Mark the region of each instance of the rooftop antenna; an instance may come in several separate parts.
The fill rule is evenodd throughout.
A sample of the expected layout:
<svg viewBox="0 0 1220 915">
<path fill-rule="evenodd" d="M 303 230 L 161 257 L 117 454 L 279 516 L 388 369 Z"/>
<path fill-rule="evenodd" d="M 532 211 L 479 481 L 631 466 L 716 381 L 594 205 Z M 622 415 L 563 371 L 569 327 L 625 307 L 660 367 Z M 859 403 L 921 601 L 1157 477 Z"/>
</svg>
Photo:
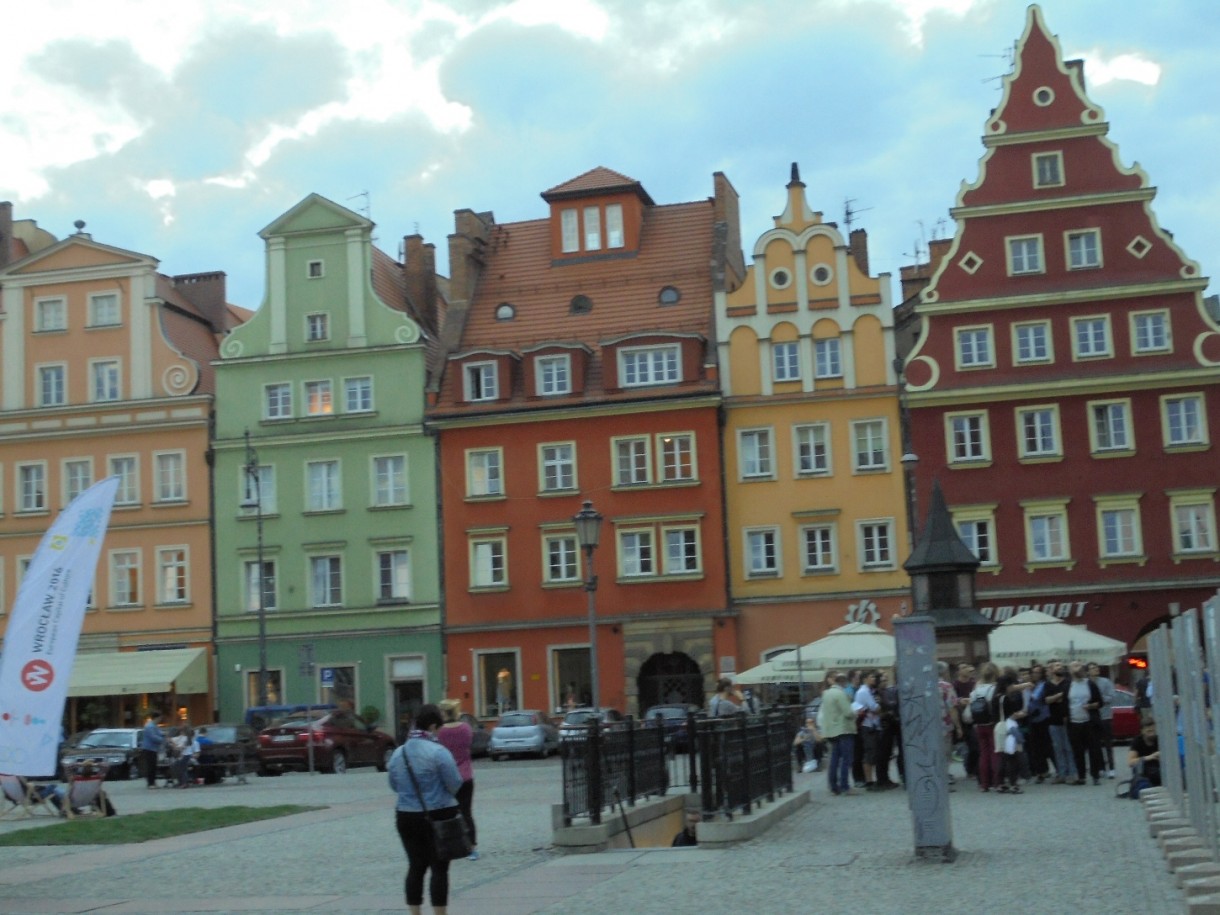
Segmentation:
<svg viewBox="0 0 1220 915">
<path fill-rule="evenodd" d="M 904 252 L 902 257 L 910 259 L 914 266 L 920 266 L 926 263 L 930 260 L 929 251 L 927 243 L 927 235 L 925 226 L 922 220 L 917 220 L 916 222 L 919 228 L 919 238 L 915 239 L 913 245 L 913 252 L 909 253 Z"/>
<path fill-rule="evenodd" d="M 845 231 L 850 234 L 852 224 L 855 220 L 854 218 L 857 214 L 871 210 L 873 207 L 859 208 L 852 207 L 856 200 L 855 198 L 846 198 L 844 204 L 844 219 Z"/>
<path fill-rule="evenodd" d="M 357 212 L 361 213 L 367 219 L 371 219 L 371 200 L 369 191 L 365 190 L 346 199 L 350 201 L 363 198 L 363 206 L 357 208 Z"/>
<path fill-rule="evenodd" d="M 983 78 L 980 82 L 995 82 L 1002 84 L 1003 80 L 1015 70 L 1015 64 L 1016 44 L 1015 42 L 1005 48 L 1001 54 L 979 55 L 980 57 L 1003 60 L 1007 66 L 1006 72 L 998 75 Z"/>
</svg>

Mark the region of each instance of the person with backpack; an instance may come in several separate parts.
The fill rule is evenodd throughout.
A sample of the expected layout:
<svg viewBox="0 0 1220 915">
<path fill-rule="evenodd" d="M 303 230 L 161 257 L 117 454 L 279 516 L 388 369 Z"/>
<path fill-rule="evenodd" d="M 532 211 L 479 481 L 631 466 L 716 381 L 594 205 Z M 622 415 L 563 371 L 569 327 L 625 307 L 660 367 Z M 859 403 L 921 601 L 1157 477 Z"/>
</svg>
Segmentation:
<svg viewBox="0 0 1220 915">
<path fill-rule="evenodd" d="M 987 662 L 978 667 L 979 681 L 970 694 L 966 709 L 976 736 L 979 754 L 977 774 L 979 790 L 986 793 L 999 784 L 999 763 L 994 746 L 994 731 L 996 720 L 995 698 L 998 669 L 994 663 Z"/>
</svg>

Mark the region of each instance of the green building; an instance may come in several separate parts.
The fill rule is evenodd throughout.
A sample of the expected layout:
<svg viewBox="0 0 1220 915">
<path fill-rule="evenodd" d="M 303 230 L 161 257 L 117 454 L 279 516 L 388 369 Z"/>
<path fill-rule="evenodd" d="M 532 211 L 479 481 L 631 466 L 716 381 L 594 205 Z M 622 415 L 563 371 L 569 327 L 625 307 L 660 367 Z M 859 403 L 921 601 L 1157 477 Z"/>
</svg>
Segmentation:
<svg viewBox="0 0 1220 915">
<path fill-rule="evenodd" d="M 222 720 L 239 719 L 251 705 L 349 701 L 357 711 L 376 706 L 381 726 L 393 731 L 411 707 L 440 697 L 443 688 L 435 448 L 423 425 L 430 328 L 435 326 L 437 297 L 432 249 L 413 236 L 405 240 L 406 266 L 372 245 L 373 222 L 318 195 L 310 195 L 259 233 L 266 243 L 267 289 L 261 308 L 223 342 L 216 367 L 217 403 L 214 442 L 216 621 L 219 707 Z"/>
</svg>

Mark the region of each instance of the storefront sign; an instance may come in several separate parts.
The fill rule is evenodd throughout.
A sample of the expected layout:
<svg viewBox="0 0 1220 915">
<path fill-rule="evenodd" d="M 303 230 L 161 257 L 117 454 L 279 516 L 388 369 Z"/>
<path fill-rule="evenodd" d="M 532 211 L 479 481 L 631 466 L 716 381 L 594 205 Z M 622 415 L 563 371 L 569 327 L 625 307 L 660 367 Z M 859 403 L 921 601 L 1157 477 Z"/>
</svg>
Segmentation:
<svg viewBox="0 0 1220 915">
<path fill-rule="evenodd" d="M 1089 601 L 1079 601 L 1008 604 L 980 607 L 979 612 L 985 617 L 997 623 L 1001 623 L 1020 613 L 1033 610 L 1041 612 L 1059 619 L 1079 618 L 1083 616 L 1084 609 L 1088 606 Z"/>
</svg>

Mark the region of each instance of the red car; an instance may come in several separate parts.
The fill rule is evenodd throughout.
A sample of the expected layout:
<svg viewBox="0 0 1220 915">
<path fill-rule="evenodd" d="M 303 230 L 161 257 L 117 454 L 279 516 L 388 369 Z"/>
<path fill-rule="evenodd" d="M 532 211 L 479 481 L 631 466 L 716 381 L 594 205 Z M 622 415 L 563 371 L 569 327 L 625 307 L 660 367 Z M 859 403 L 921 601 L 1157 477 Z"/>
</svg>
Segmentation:
<svg viewBox="0 0 1220 915">
<path fill-rule="evenodd" d="M 313 766 L 318 771 L 342 774 L 350 767 L 371 765 L 384 772 L 395 747 L 394 740 L 389 735 L 370 726 L 349 711 L 341 709 L 318 716 L 308 717 L 301 715 L 289 718 L 259 732 L 257 748 L 259 775 L 278 775 L 286 769 L 308 770 L 310 763 L 310 745 L 312 740 Z"/>
<path fill-rule="evenodd" d="M 1135 706 L 1135 698 L 1132 692 L 1122 687 L 1116 687 L 1113 703 L 1112 737 L 1115 742 L 1130 742 L 1140 732 L 1140 716 L 1139 711 Z"/>
</svg>

